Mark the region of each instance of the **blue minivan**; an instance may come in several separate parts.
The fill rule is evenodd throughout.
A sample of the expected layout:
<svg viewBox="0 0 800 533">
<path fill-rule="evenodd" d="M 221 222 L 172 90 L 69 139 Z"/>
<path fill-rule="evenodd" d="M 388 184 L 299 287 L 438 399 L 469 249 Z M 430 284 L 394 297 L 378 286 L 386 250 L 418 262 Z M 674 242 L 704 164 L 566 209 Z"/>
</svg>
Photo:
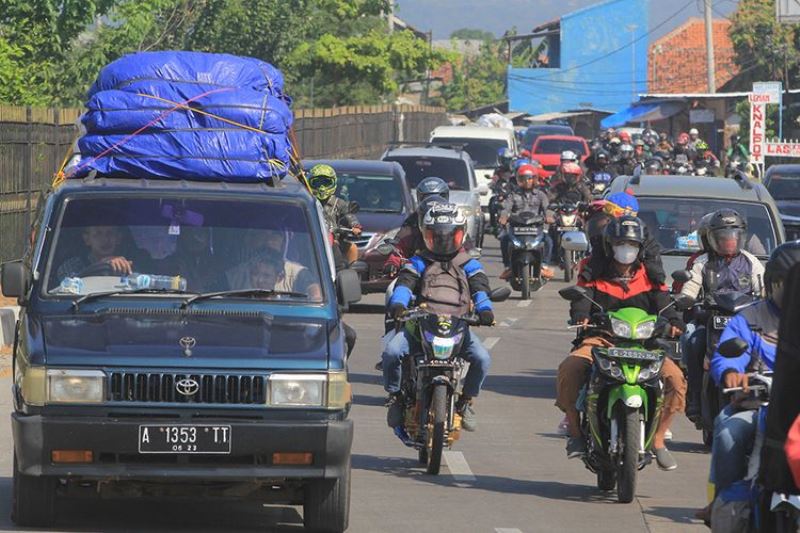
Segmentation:
<svg viewBox="0 0 800 533">
<path fill-rule="evenodd" d="M 217 497 L 279 503 L 303 503 L 305 527 L 318 531 L 344 531 L 348 526 L 352 425 L 349 415 L 351 397 L 341 312 L 361 297 L 358 274 L 348 270 L 336 273 L 320 207 L 302 185 L 289 178 L 277 185 L 97 178 L 68 180 L 45 197 L 35 223 L 31 249 L 22 260 L 2 265 L 2 293 L 19 299 L 21 309 L 13 352 L 13 415 L 14 460 L 12 517 L 18 525 L 45 526 L 54 523 L 57 497 L 88 493 L 112 497 Z"/>
</svg>

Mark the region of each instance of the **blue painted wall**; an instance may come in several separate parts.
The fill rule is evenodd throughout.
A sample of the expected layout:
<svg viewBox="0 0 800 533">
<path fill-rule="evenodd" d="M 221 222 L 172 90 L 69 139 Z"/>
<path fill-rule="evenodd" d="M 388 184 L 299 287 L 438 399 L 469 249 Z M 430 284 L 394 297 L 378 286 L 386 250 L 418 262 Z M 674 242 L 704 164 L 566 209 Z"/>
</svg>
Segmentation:
<svg viewBox="0 0 800 533">
<path fill-rule="evenodd" d="M 615 112 L 625 108 L 647 90 L 647 54 L 649 45 L 648 24 L 649 0 L 608 0 L 561 17 L 560 52 L 560 68 L 508 69 L 508 93 L 510 110 L 537 114 L 583 108 L 591 108 Z M 631 46 L 631 39 L 637 39 Z"/>
</svg>

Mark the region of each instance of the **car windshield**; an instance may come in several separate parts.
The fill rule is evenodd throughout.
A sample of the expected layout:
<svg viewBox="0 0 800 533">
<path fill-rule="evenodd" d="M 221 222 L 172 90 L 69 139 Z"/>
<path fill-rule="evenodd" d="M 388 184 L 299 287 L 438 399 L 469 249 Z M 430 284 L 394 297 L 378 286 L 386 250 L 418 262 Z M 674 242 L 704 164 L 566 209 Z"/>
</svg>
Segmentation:
<svg viewBox="0 0 800 533">
<path fill-rule="evenodd" d="M 403 201 L 404 195 L 401 182 L 392 176 L 369 175 L 349 173 L 339 173 L 337 195 L 345 200 L 358 203 L 360 212 L 389 213 L 405 213 L 405 206 Z"/>
<path fill-rule="evenodd" d="M 551 125 L 549 126 L 538 128 L 530 128 L 525 131 L 522 142 L 523 146 L 529 149 L 532 147 L 538 137 L 544 135 L 562 134 L 563 135 L 572 135 L 573 131 L 570 127 L 564 126 Z"/>
<path fill-rule="evenodd" d="M 396 156 L 389 156 L 384 160 L 398 162 L 404 169 L 408 185 L 413 190 L 425 177 L 439 177 L 448 183 L 450 190 L 464 191 L 470 190 L 469 177 L 469 168 L 462 159 L 442 157 Z"/>
<path fill-rule="evenodd" d="M 769 177 L 767 188 L 775 200 L 800 200 L 800 175 L 782 175 L 774 174 Z"/>
<path fill-rule="evenodd" d="M 581 141 L 565 139 L 541 139 L 541 137 L 536 145 L 534 153 L 537 154 L 559 154 L 565 151 L 569 150 L 581 155 L 586 155 L 584 145 Z"/>
<path fill-rule="evenodd" d="M 462 145 L 464 150 L 469 154 L 476 167 L 496 167 L 498 154 L 501 149 L 509 147 L 508 142 L 502 139 L 483 139 L 471 138 L 449 137 L 437 137 L 432 140 L 432 144 L 443 145 Z"/>
<path fill-rule="evenodd" d="M 139 291 L 153 289 L 168 292 L 204 293 L 218 291 L 257 289 L 274 292 L 271 298 L 298 301 L 322 301 L 320 273 L 306 210 L 299 204 L 275 199 L 209 198 L 114 196 L 67 198 L 47 256 L 44 290 L 47 294 L 85 296 L 93 293 Z"/>
<path fill-rule="evenodd" d="M 666 254 L 688 255 L 698 250 L 700 246 L 696 230 L 700 219 L 706 214 L 724 208 L 734 209 L 747 221 L 748 235 L 744 245 L 746 250 L 760 257 L 767 257 L 777 244 L 776 233 L 766 207 L 761 204 L 717 200 L 681 198 L 657 198 L 639 197 L 640 208 L 638 216 L 644 221 L 653 237 L 659 241 Z"/>
</svg>

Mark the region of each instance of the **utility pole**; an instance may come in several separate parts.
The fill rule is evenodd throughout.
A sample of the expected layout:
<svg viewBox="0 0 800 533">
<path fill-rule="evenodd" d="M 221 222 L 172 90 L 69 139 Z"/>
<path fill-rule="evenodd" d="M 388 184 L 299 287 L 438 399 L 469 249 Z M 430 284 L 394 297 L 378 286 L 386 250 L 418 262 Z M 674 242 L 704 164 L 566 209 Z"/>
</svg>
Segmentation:
<svg viewBox="0 0 800 533">
<path fill-rule="evenodd" d="M 706 41 L 707 63 L 707 75 L 708 93 L 716 93 L 715 74 L 715 64 L 713 40 L 712 0 L 704 0 L 704 12 Z"/>
</svg>

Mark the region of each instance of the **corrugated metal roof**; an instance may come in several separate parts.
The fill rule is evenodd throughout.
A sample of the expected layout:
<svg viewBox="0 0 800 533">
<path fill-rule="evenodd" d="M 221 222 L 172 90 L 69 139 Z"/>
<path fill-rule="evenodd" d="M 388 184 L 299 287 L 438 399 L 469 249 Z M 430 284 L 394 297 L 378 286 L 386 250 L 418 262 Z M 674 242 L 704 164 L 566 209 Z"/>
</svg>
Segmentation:
<svg viewBox="0 0 800 533">
<path fill-rule="evenodd" d="M 718 92 L 716 93 L 685 93 L 681 94 L 665 93 L 644 93 L 637 95 L 641 98 L 662 98 L 666 99 L 681 98 L 690 98 L 694 99 L 711 98 L 726 98 L 747 97 L 751 92 Z M 800 94 L 800 89 L 790 89 L 783 93 Z"/>
</svg>

